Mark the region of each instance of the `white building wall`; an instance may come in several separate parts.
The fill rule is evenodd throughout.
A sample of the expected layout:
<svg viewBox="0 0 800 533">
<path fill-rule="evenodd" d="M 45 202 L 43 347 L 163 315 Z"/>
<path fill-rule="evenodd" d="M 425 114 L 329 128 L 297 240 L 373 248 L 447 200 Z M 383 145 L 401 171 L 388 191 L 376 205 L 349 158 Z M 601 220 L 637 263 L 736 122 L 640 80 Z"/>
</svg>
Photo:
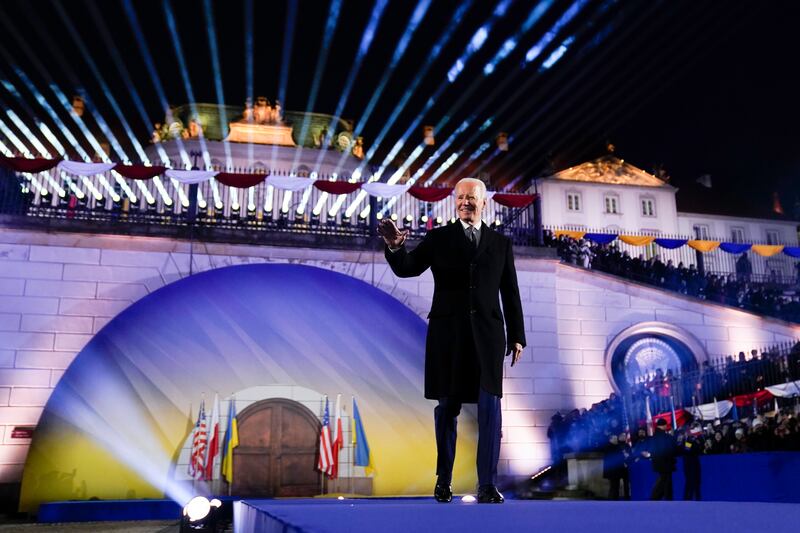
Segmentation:
<svg viewBox="0 0 800 533">
<path fill-rule="evenodd" d="M 734 228 L 741 228 L 744 233 L 744 242 L 749 242 L 757 244 L 767 244 L 767 231 L 778 232 L 778 243 L 793 246 L 798 246 L 798 222 L 725 216 L 721 215 L 711 215 L 691 213 L 678 213 L 678 227 L 682 235 L 694 236 L 694 225 L 703 225 L 709 227 L 710 237 L 731 241 Z"/>
<path fill-rule="evenodd" d="M 545 179 L 538 184 L 542 195 L 542 210 L 543 224 L 547 226 L 577 226 L 593 230 L 656 231 L 665 234 L 676 234 L 678 228 L 674 189 L 649 187 L 627 186 L 549 179 Z M 568 192 L 576 192 L 581 195 L 582 203 L 580 212 L 568 211 L 567 196 Z M 605 213 L 605 195 L 614 195 L 618 197 L 618 214 Z M 650 198 L 655 201 L 655 216 L 642 216 L 641 199 Z"/>
<path fill-rule="evenodd" d="M 658 320 L 678 325 L 697 337 L 711 354 L 726 354 L 800 337 L 800 327 L 637 285 L 616 278 L 559 264 L 554 260 L 518 258 L 516 262 L 529 344 L 515 368 L 506 367 L 503 401 L 503 443 L 499 468 L 501 474 L 527 475 L 550 460 L 546 430 L 554 411 L 587 406 L 605 398 L 612 389 L 604 371 L 604 349 L 612 338 L 623 329 L 638 322 Z M 14 426 L 36 425 L 52 390 L 74 357 L 100 328 L 133 302 L 189 273 L 188 243 L 158 238 L 59 234 L 3 229 L 0 233 L 0 483 L 19 482 L 30 441 L 10 438 Z M 395 278 L 380 253 L 199 243 L 194 248 L 194 272 L 243 263 L 290 262 L 317 266 L 350 275 L 387 291 L 424 318 L 430 305 L 434 285 L 429 272 L 413 280 Z"/>
</svg>

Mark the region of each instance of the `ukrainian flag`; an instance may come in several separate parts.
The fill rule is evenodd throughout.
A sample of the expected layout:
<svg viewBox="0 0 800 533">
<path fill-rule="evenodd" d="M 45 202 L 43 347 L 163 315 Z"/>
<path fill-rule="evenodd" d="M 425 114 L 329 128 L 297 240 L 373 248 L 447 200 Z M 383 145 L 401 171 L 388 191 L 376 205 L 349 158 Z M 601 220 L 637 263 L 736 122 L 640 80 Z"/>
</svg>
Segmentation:
<svg viewBox="0 0 800 533">
<path fill-rule="evenodd" d="M 229 485 L 233 483 L 233 449 L 238 446 L 239 442 L 235 406 L 235 399 L 231 398 L 229 405 L 228 421 L 222 448 L 222 475 Z"/>
<path fill-rule="evenodd" d="M 374 466 L 373 459 L 366 436 L 364 428 L 356 402 L 355 398 L 353 398 L 353 415 L 352 442 L 354 449 L 354 464 L 357 466 L 364 466 L 367 475 L 371 475 L 374 471 Z"/>
</svg>

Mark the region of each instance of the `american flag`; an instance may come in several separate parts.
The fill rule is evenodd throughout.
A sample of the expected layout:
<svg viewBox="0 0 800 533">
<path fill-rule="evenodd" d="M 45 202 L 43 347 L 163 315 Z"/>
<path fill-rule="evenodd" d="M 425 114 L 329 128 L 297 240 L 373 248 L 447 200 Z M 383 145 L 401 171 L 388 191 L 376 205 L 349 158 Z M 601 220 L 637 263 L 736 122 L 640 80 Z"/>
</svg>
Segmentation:
<svg viewBox="0 0 800 533">
<path fill-rule="evenodd" d="M 319 452 L 318 469 L 323 473 L 330 477 L 332 475 L 334 466 L 332 445 L 330 431 L 330 423 L 328 398 L 326 396 L 325 401 L 325 406 L 320 437 Z"/>
<path fill-rule="evenodd" d="M 188 469 L 189 476 L 195 479 L 203 479 L 205 471 L 204 467 L 206 451 L 207 437 L 207 433 L 206 418 L 204 406 L 204 400 L 202 400 L 200 405 L 197 422 L 194 428 L 193 433 L 192 447 Z"/>
</svg>

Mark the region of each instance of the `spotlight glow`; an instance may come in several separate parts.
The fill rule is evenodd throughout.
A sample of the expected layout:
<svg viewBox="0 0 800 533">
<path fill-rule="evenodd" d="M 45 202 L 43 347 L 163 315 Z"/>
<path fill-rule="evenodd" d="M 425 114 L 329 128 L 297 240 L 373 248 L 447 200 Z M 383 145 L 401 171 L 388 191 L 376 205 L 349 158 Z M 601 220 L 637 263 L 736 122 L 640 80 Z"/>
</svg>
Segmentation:
<svg viewBox="0 0 800 533">
<path fill-rule="evenodd" d="M 134 33 L 135 39 L 146 68 L 148 72 L 148 76 L 151 81 L 156 92 L 162 109 L 167 116 L 171 118 L 170 106 L 156 69 L 145 38 L 140 26 L 138 19 L 130 0 L 123 0 L 123 5 L 130 27 Z M 179 136 L 176 141 L 183 165 L 187 169 L 191 168 L 192 164 L 181 138 Z M 177 180 L 173 180 L 173 184 L 176 189 L 180 189 Z"/>
<path fill-rule="evenodd" d="M 0 130 L 6 137 L 14 146 L 18 152 L 22 154 L 26 157 L 33 157 L 32 153 L 29 150 L 12 131 L 8 127 L 1 119 L 0 122 Z"/>
<path fill-rule="evenodd" d="M 352 64 L 345 85 L 340 94 L 339 100 L 336 107 L 333 115 L 328 125 L 327 129 L 332 132 L 339 117 L 342 113 L 363 61 L 369 50 L 376 32 L 377 28 L 385 9 L 388 4 L 388 0 L 377 0 L 371 14 L 368 24 L 364 31 L 355 60 Z M 325 154 L 325 150 L 320 150 L 315 163 L 314 167 L 318 169 Z"/>
<path fill-rule="evenodd" d="M 218 50 L 215 26 L 214 22 L 213 11 L 210 0 L 204 0 L 203 4 L 211 58 L 212 62 L 214 85 L 218 103 L 220 124 L 224 125 L 228 124 L 227 113 L 226 115 L 224 96 L 222 82 L 222 76 Z M 228 142 L 223 140 L 223 143 L 227 167 L 232 166 L 232 160 L 230 146 Z"/>
<path fill-rule="evenodd" d="M 315 105 L 322 80 L 322 76 L 329 52 L 331 48 L 331 42 L 336 29 L 338 20 L 341 10 L 342 0 L 332 0 L 329 11 L 325 29 L 315 70 L 314 78 L 312 84 L 306 108 L 309 112 L 313 110 Z M 310 116 L 305 114 L 301 125 L 299 139 L 306 139 L 310 123 Z M 297 168 L 303 150 L 302 145 L 296 150 L 292 168 Z"/>
<path fill-rule="evenodd" d="M 526 62 L 530 63 L 540 56 L 543 50 L 555 39 L 562 28 L 574 19 L 577 15 L 590 0 L 576 0 L 561 16 L 553 25 L 527 52 L 525 58 Z"/>
</svg>

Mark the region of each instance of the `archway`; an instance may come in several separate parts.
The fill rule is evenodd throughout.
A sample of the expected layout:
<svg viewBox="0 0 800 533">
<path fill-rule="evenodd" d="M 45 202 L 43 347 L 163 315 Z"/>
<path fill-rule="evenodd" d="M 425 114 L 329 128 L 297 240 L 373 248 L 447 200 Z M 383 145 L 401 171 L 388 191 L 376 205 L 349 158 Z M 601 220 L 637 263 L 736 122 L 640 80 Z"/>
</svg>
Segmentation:
<svg viewBox="0 0 800 533">
<path fill-rule="evenodd" d="M 704 345 L 690 333 L 674 325 L 658 322 L 643 322 L 630 327 L 619 333 L 607 347 L 605 357 L 606 375 L 617 393 L 624 390 L 642 376 L 659 369 L 665 371 L 670 368 L 675 374 L 694 371 L 708 358 Z"/>
</svg>

